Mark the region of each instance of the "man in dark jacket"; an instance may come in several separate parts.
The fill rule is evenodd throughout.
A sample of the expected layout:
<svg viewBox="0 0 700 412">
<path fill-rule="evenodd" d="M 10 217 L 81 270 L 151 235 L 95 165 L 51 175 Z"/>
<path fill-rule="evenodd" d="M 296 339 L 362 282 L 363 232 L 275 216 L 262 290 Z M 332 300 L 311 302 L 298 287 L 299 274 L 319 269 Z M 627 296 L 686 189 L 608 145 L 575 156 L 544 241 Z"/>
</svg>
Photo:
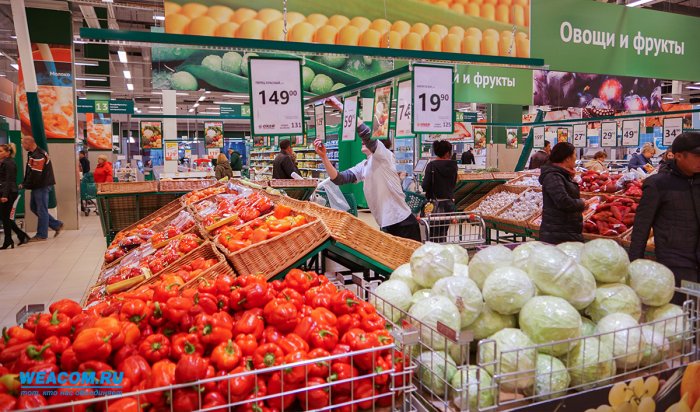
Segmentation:
<svg viewBox="0 0 700 412">
<path fill-rule="evenodd" d="M 550 162 L 542 166 L 539 181 L 542 185 L 543 201 L 542 223 L 540 229 L 540 240 L 553 244 L 557 244 L 569 241 L 583 241 L 583 222 L 582 213 L 585 207 L 585 202 L 580 197 L 580 192 L 578 184 L 572 180 L 575 161 L 575 148 L 568 141 L 556 145 L 550 157 Z"/>
<path fill-rule="evenodd" d="M 84 149 L 79 152 L 79 161 L 81 170 L 80 171 L 84 174 L 89 173 L 90 171 L 90 162 L 88 158 L 87 157 L 87 153 Z"/>
<path fill-rule="evenodd" d="M 544 148 L 536 152 L 531 156 L 529 164 L 528 169 L 537 169 L 546 163 L 549 158 L 551 151 L 551 143 L 546 139 L 544 143 Z"/>
<path fill-rule="evenodd" d="M 231 148 L 228 149 L 229 156 L 229 160 L 232 171 L 236 171 L 240 172 L 242 169 L 242 165 L 241 154 L 237 151 Z"/>
<path fill-rule="evenodd" d="M 48 153 L 42 149 L 38 147 L 35 141 L 32 137 L 24 137 L 21 142 L 22 146 L 27 152 L 27 161 L 22 188 L 31 190 L 30 207 L 31 211 L 38 217 L 37 230 L 36 235 L 29 242 L 42 241 L 48 239 L 48 229 L 49 227 L 55 231 L 54 237 L 59 235 L 63 227 L 63 223 L 49 214 L 48 209 L 49 192 L 55 183 L 55 179 L 50 159 Z"/>
<path fill-rule="evenodd" d="M 670 268 L 675 275 L 677 284 L 683 279 L 696 282 L 700 281 L 699 274 L 700 268 L 700 132 L 685 132 L 678 136 L 673 143 L 672 148 L 674 159 L 668 161 L 668 170 L 649 177 L 644 181 L 643 194 L 636 212 L 630 249 L 630 260 L 643 258 L 651 229 L 653 228 L 656 260 Z"/>
<path fill-rule="evenodd" d="M 475 164 L 475 158 L 471 147 L 469 147 L 467 151 L 463 152 L 461 156 L 461 164 L 465 165 L 466 164 Z"/>
<path fill-rule="evenodd" d="M 282 140 L 279 145 L 280 147 L 280 152 L 273 161 L 273 170 L 272 179 L 292 179 L 292 173 L 301 174 L 294 162 L 293 157 L 294 153 L 289 140 Z"/>
</svg>

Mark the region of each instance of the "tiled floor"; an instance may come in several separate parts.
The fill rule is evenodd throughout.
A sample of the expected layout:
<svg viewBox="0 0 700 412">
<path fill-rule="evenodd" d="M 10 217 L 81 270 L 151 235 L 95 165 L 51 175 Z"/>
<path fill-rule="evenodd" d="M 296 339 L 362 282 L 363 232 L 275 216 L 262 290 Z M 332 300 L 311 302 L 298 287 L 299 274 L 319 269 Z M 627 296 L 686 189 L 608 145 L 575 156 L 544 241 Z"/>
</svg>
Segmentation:
<svg viewBox="0 0 700 412">
<path fill-rule="evenodd" d="M 106 246 L 100 225 L 99 217 L 92 214 L 87 217 L 81 215 L 80 230 L 74 231 L 65 230 L 55 239 L 51 230 L 47 242 L 32 243 L 6 250 L 0 250 L 0 326 L 8 326 L 16 323 L 15 318 L 16 313 L 27 304 L 42 303 L 46 305 L 61 298 L 71 298 L 79 302 L 88 287 L 93 284 L 99 272 Z"/>
</svg>

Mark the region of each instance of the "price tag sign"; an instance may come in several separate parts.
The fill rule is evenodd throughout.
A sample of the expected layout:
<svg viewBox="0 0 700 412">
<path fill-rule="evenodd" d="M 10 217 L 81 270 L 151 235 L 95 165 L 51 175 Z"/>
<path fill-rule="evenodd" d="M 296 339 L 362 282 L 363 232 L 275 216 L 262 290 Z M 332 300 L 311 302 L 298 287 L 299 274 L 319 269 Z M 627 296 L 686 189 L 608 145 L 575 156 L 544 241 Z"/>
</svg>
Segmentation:
<svg viewBox="0 0 700 412">
<path fill-rule="evenodd" d="M 573 126 L 573 145 L 578 148 L 585 148 L 587 145 L 587 124 L 577 124 Z"/>
<path fill-rule="evenodd" d="M 671 146 L 676 137 L 682 133 L 683 124 L 682 126 L 683 119 L 679 117 L 677 118 L 665 118 L 663 122 L 663 146 Z"/>
<path fill-rule="evenodd" d="M 395 136 L 398 138 L 409 137 L 413 137 L 412 130 L 412 114 L 411 116 L 412 108 L 412 87 L 410 79 L 398 84 L 398 93 L 396 113 L 396 127 Z"/>
<path fill-rule="evenodd" d="M 536 148 L 543 148 L 545 143 L 545 130 L 544 126 L 540 126 L 532 128 L 533 134 L 533 147 Z"/>
<path fill-rule="evenodd" d="M 321 141 L 325 141 L 325 130 L 326 132 L 325 123 L 326 125 L 325 118 L 325 108 L 323 104 L 318 104 L 314 106 L 315 126 L 316 139 L 320 139 Z"/>
<path fill-rule="evenodd" d="M 634 147 L 639 146 L 640 138 L 640 120 L 624 120 L 622 123 L 622 146 L 632 146 Z"/>
<path fill-rule="evenodd" d="M 426 65 L 415 64 L 413 68 L 412 113 L 413 133 L 450 134 L 454 133 L 454 94 L 453 71 L 452 67 Z"/>
<path fill-rule="evenodd" d="M 358 111 L 358 96 L 356 95 L 345 98 L 343 108 L 342 133 L 341 141 L 354 141 L 356 136 L 356 131 Z"/>
<path fill-rule="evenodd" d="M 250 100 L 252 104 L 252 134 L 270 136 L 303 134 L 303 116 L 301 64 L 299 59 L 275 59 L 250 57 L 249 62 L 250 84 Z"/>
<path fill-rule="evenodd" d="M 617 122 L 602 122 L 601 125 L 601 147 L 615 147 L 617 144 Z"/>
</svg>

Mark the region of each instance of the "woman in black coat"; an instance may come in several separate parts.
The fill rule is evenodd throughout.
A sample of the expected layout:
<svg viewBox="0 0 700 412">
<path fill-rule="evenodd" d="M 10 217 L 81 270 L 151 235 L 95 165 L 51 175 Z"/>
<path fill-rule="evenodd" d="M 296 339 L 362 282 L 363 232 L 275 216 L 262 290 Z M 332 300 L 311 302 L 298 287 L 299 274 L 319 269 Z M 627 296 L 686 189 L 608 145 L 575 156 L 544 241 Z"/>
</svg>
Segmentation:
<svg viewBox="0 0 700 412">
<path fill-rule="evenodd" d="M 573 180 L 576 157 L 574 145 L 567 142 L 562 142 L 555 145 L 551 152 L 548 163 L 542 166 L 539 180 L 542 186 L 543 198 L 543 210 L 540 231 L 540 240 L 552 244 L 557 244 L 569 241 L 582 241 L 583 220 L 582 213 L 585 207 L 585 202 L 580 197 L 579 185 Z"/>
<path fill-rule="evenodd" d="M 0 216 L 2 220 L 4 231 L 4 241 L 3 245 L 0 249 L 14 248 L 14 243 L 12 240 L 12 230 L 16 233 L 19 239 L 19 245 L 29 242 L 29 236 L 19 228 L 10 216 L 13 205 L 18 195 L 18 190 L 16 182 L 17 168 L 13 158 L 16 152 L 14 145 L 10 144 L 4 144 L 0 146 Z"/>
</svg>

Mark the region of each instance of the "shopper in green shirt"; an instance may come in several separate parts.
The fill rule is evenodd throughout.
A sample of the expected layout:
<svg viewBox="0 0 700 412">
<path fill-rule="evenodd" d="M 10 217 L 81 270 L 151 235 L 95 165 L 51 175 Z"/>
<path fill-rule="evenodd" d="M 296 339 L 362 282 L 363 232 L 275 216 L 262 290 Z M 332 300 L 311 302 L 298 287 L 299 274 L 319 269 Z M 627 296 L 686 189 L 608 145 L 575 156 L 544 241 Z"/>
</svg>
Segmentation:
<svg viewBox="0 0 700 412">
<path fill-rule="evenodd" d="M 231 167 L 232 171 L 241 171 L 242 169 L 242 165 L 241 154 L 235 150 L 231 148 L 228 149 L 229 156 L 229 160 Z"/>
</svg>

